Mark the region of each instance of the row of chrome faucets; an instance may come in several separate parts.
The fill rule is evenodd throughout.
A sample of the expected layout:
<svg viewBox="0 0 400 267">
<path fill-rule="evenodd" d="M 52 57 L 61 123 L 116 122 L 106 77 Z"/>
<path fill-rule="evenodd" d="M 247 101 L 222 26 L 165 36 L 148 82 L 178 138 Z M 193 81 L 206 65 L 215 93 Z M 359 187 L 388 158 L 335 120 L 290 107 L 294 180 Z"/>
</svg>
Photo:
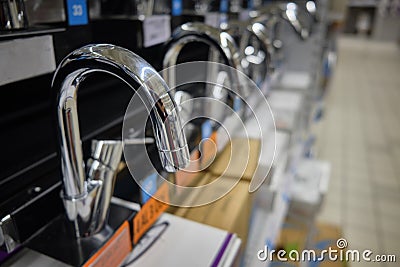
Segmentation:
<svg viewBox="0 0 400 267">
<path fill-rule="evenodd" d="M 119 78 L 136 91 L 135 85 L 139 84 L 146 92 L 147 100 L 152 106 L 153 116 L 151 121 L 154 131 L 160 159 L 164 168 L 169 172 L 173 172 L 186 166 L 190 157 L 185 135 L 182 127 L 177 105 L 170 93 L 166 81 L 171 79 L 171 73 L 161 77 L 153 67 L 139 56 L 123 48 L 112 45 L 101 44 L 85 46 L 69 54 L 60 64 L 53 79 L 52 87 L 58 91 L 58 128 L 61 151 L 63 186 L 62 196 L 68 220 L 73 224 L 77 238 L 92 236 L 102 230 L 106 222 L 117 168 L 120 162 L 123 149 L 122 141 L 93 141 L 91 157 L 86 164 L 84 162 L 79 128 L 77 106 L 77 93 L 86 77 L 95 72 L 107 73 Z M 274 5 L 255 14 L 252 22 L 245 27 L 245 32 L 238 46 L 230 32 L 236 26 L 227 24 L 224 30 L 214 28 L 201 23 L 187 23 L 175 30 L 167 46 L 168 50 L 164 58 L 163 64 L 165 68 L 175 65 L 181 49 L 190 42 L 202 42 L 214 47 L 220 54 L 227 65 L 241 71 L 245 57 L 246 40 L 252 34 L 258 39 L 267 56 L 259 64 L 266 64 L 267 71 L 272 71 L 274 67 L 274 58 L 279 52 L 279 48 L 277 36 L 273 36 L 276 24 L 285 21 L 291 25 L 300 38 L 304 39 L 309 36 L 310 30 L 299 21 L 297 17 L 298 10 L 295 3 L 288 3 Z M 240 93 L 241 87 L 239 81 L 235 81 L 235 90 Z M 236 74 L 232 72 L 231 79 L 235 79 Z M 249 77 L 256 74 L 248 73 Z"/>
</svg>

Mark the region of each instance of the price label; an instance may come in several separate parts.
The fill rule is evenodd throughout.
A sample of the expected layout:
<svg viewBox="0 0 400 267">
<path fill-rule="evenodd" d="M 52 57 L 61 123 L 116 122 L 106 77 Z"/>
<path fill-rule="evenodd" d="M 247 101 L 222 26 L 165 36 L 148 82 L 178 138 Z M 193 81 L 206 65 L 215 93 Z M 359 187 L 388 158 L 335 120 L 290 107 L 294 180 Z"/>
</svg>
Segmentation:
<svg viewBox="0 0 400 267">
<path fill-rule="evenodd" d="M 121 264 L 131 251 L 132 249 L 131 239 L 130 238 L 129 224 L 126 220 L 105 245 L 88 260 L 84 265 L 84 267 L 101 267 L 116 266 L 120 266 Z"/>
<path fill-rule="evenodd" d="M 205 15 L 205 24 L 206 24 L 213 27 L 218 28 L 220 27 L 220 14 L 216 12 L 210 12 Z"/>
<path fill-rule="evenodd" d="M 239 111 L 242 107 L 242 99 L 239 97 L 235 97 L 233 103 L 233 110 L 235 111 Z"/>
<path fill-rule="evenodd" d="M 212 124 L 210 120 L 205 121 L 202 125 L 202 139 L 210 138 L 210 137 L 212 133 Z"/>
<path fill-rule="evenodd" d="M 72 26 L 77 25 L 84 25 L 88 24 L 88 19 L 87 4 L 86 0 L 67 0 L 67 8 L 68 20 L 68 24 Z"/>
<path fill-rule="evenodd" d="M 172 15 L 175 16 L 180 16 L 182 13 L 182 0 L 172 0 Z"/>
<path fill-rule="evenodd" d="M 229 8 L 229 1 L 227 0 L 221 0 L 220 3 L 220 12 L 223 13 L 227 13 Z"/>
<path fill-rule="evenodd" d="M 246 21 L 250 19 L 250 11 L 248 10 L 242 10 L 239 15 L 239 21 Z"/>
<path fill-rule="evenodd" d="M 261 92 L 265 95 L 267 95 L 269 93 L 270 87 L 270 79 L 271 79 L 269 74 L 266 74 L 263 82 L 261 85 Z"/>
<path fill-rule="evenodd" d="M 254 8 L 254 4 L 253 0 L 248 0 L 247 3 L 247 8 L 249 9 L 253 9 Z"/>
<path fill-rule="evenodd" d="M 142 188 L 142 202 L 143 204 L 147 202 L 150 198 L 150 197 L 156 193 L 157 189 L 157 173 L 154 173 L 150 175 L 143 181 Z"/>
<path fill-rule="evenodd" d="M 171 19 L 169 15 L 155 15 L 144 18 L 146 19 L 143 22 L 143 33 L 144 37 L 143 46 L 147 47 L 159 44 L 164 42 L 168 40 L 171 35 L 171 26 L 170 21 Z"/>
<path fill-rule="evenodd" d="M 155 222 L 163 212 L 167 209 L 169 205 L 167 204 L 169 200 L 169 190 L 168 186 L 165 182 L 158 190 L 154 196 L 157 198 L 151 198 L 143 205 L 141 209 L 136 215 L 133 220 L 133 234 L 134 244 L 136 244 L 139 240 Z M 162 200 L 162 202 L 156 199 Z"/>
</svg>

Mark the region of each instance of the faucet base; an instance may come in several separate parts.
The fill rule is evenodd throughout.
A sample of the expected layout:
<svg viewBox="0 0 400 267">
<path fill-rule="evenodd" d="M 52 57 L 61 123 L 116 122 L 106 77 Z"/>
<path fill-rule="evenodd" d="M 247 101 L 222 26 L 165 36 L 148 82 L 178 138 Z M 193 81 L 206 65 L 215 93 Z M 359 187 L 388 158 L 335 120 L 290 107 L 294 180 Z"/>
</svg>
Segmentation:
<svg viewBox="0 0 400 267">
<path fill-rule="evenodd" d="M 130 222 L 137 212 L 118 205 L 112 204 L 110 206 L 110 212 L 107 226 L 99 233 L 90 237 L 82 238 L 74 238 L 73 229 L 69 229 L 70 225 L 64 215 L 58 217 L 53 221 L 40 233 L 31 240 L 27 245 L 27 247 L 71 266 L 84 266 L 97 253 L 104 247 L 108 245 L 110 240 L 114 238 L 118 233 L 118 231 L 126 221 Z M 129 242 L 131 239 L 130 233 L 128 230 Z"/>
</svg>

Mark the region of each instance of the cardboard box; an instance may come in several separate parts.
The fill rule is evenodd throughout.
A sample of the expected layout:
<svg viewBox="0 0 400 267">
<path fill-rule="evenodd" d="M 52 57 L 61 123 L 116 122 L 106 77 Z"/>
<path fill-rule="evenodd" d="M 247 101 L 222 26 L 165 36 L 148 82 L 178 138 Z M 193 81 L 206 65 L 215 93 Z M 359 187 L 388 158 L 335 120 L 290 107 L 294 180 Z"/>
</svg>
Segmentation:
<svg viewBox="0 0 400 267">
<path fill-rule="evenodd" d="M 284 249 L 288 254 L 291 250 L 295 250 L 301 253 L 304 249 L 313 250 L 319 256 L 322 250 L 331 248 L 335 250 L 339 250 L 336 244 L 337 240 L 343 237 L 341 229 L 337 226 L 328 224 L 318 224 L 312 228 L 305 227 L 302 223 L 297 223 L 291 220 L 287 220 L 280 234 L 277 244 L 276 250 Z M 313 266 L 326 267 L 343 267 L 347 266 L 346 262 L 340 261 L 330 261 L 326 259 L 321 261 L 312 262 Z M 306 262 L 291 262 L 292 266 L 309 266 L 310 263 Z M 280 266 L 277 258 L 273 260 L 275 266 Z M 282 266 L 286 266 L 283 262 Z"/>
<path fill-rule="evenodd" d="M 289 216 L 291 216 L 303 219 L 311 224 L 317 214 L 320 210 L 323 203 L 324 197 L 328 189 L 330 174 L 330 163 L 325 161 L 305 159 L 299 162 L 293 182 L 291 186 L 291 200 L 289 210 Z"/>
<path fill-rule="evenodd" d="M 288 149 L 289 145 L 289 136 L 287 133 L 277 132 L 276 135 L 276 147 L 275 156 L 272 167 L 269 172 L 267 178 L 257 191 L 255 193 L 255 205 L 267 211 L 272 210 L 277 194 L 282 191 L 287 191 L 287 181 L 288 179 L 287 166 L 289 159 L 289 153 Z M 271 162 L 263 161 L 262 155 L 255 176 L 258 179 L 262 177 L 257 173 L 262 172 L 266 173 L 265 169 L 270 167 Z M 268 147 L 268 143 L 267 145 L 264 147 Z"/>
<path fill-rule="evenodd" d="M 215 199 L 223 195 L 224 196 L 209 204 L 198 207 L 188 208 L 180 208 L 174 211 L 174 214 L 178 214 L 185 218 L 225 230 L 232 233 L 236 233 L 245 245 L 247 239 L 253 196 L 248 192 L 249 182 L 244 180 L 238 182 L 235 187 L 236 180 L 225 177 L 218 178 L 213 175 L 209 181 L 213 186 L 204 190 L 201 194 L 197 197 L 204 200 L 213 198 Z M 229 191 L 226 195 L 225 193 Z"/>
<path fill-rule="evenodd" d="M 318 223 L 316 228 L 309 248 L 314 250 L 318 252 L 324 249 L 328 249 L 330 247 L 335 250 L 340 250 L 337 246 L 337 240 L 343 238 L 343 234 L 341 228 L 335 225 L 328 224 L 322 223 Z M 346 261 L 336 261 L 335 262 L 326 260 L 318 262 L 318 267 L 345 267 L 349 265 Z M 325 244 L 322 248 L 321 244 Z"/>
<path fill-rule="evenodd" d="M 258 139 L 234 138 L 231 142 L 227 144 L 224 150 L 218 156 L 213 163 L 207 170 L 216 176 L 221 176 L 235 178 L 242 178 L 246 180 L 251 180 L 256 171 L 259 162 L 259 158 L 261 145 L 261 141 Z"/>
<path fill-rule="evenodd" d="M 184 202 L 186 206 L 190 206 L 190 203 L 208 203 L 213 199 L 212 203 L 197 207 L 185 208 L 170 208 L 168 212 L 188 219 L 229 231 L 238 235 L 242 239 L 244 246 L 247 239 L 253 200 L 253 195 L 249 193 L 249 183 L 255 173 L 259 162 L 260 146 L 261 142 L 257 139 L 234 138 L 217 157 L 213 163 L 205 172 L 202 172 L 193 180 L 198 181 L 191 186 L 201 186 L 209 184 L 204 190 L 196 194 L 185 196 Z"/>
<path fill-rule="evenodd" d="M 184 217 L 188 211 L 188 208 L 181 208 L 184 207 L 189 207 L 194 205 L 198 200 L 199 196 L 202 192 L 200 190 L 192 192 L 189 194 L 181 190 L 174 192 L 170 192 L 170 197 L 173 203 L 181 203 L 181 206 L 170 206 L 166 212 L 173 214 L 177 216 Z M 199 172 L 194 175 L 189 173 L 189 175 L 191 182 L 186 185 L 186 187 L 199 187 L 208 184 L 213 178 L 212 173 L 203 172 Z"/>
<path fill-rule="evenodd" d="M 146 234 L 139 244 L 133 247 L 133 251 L 125 260 L 124 265 L 129 267 L 140 266 L 159 266 L 161 261 L 163 266 L 192 266 L 194 262 L 199 266 L 238 266 L 238 254 L 241 244 L 241 240 L 234 234 L 202 224 L 164 213 L 160 217 L 155 224 Z M 140 211 L 141 208 L 139 204 L 130 202 L 113 197 L 112 202 L 133 210 Z"/>
<path fill-rule="evenodd" d="M 294 250 L 300 253 L 307 248 L 307 240 L 309 233 L 309 229 L 300 224 L 301 225 L 294 223 L 286 221 L 283 225 L 277 240 L 275 248 L 272 248 L 278 251 L 283 250 L 287 253 L 284 257 L 288 260 L 286 262 L 282 262 L 282 266 L 286 266 L 287 263 L 290 266 L 302 266 L 301 262 L 294 261 L 289 258 L 289 253 Z M 274 254 L 272 261 L 274 266 L 280 266 L 280 260 L 276 256 L 278 255 Z"/>
<path fill-rule="evenodd" d="M 297 92 L 285 91 L 272 91 L 269 97 L 269 103 L 274 117 L 277 130 L 281 130 L 286 131 L 293 132 L 299 129 L 301 123 L 302 114 L 304 106 L 304 97 L 301 93 Z"/>
<path fill-rule="evenodd" d="M 311 73 L 303 71 L 286 71 L 282 76 L 279 84 L 275 85 L 277 87 L 282 90 L 284 89 L 288 90 L 299 91 L 304 91 L 309 90 L 312 86 L 312 82 L 313 80 L 311 76 Z"/>
<path fill-rule="evenodd" d="M 309 233 L 309 229 L 300 224 L 301 225 L 291 223 L 286 221 L 281 231 L 276 244 L 276 249 L 278 250 L 283 249 L 288 252 L 291 250 L 296 250 L 300 252 L 307 248 L 307 240 Z"/>
</svg>

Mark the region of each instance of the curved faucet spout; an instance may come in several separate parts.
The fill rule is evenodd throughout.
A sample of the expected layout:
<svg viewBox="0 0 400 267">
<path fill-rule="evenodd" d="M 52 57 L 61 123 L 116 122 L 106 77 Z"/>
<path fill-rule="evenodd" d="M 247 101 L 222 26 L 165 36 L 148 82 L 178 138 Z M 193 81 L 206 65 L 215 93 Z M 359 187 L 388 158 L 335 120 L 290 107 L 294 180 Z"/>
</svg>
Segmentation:
<svg viewBox="0 0 400 267">
<path fill-rule="evenodd" d="M 281 20 L 287 21 L 291 26 L 299 37 L 303 40 L 307 39 L 310 35 L 309 25 L 305 25 L 305 22 L 301 20 L 300 15 L 304 13 L 304 10 L 299 7 L 296 3 L 292 2 L 288 2 L 286 3 L 280 3 L 268 5 L 267 7 L 258 12 L 253 12 L 252 15 L 256 21 L 265 23 L 267 27 L 274 28 L 276 27 L 276 24 L 281 22 Z M 277 21 L 276 17 L 281 18 Z"/>
<path fill-rule="evenodd" d="M 314 20 L 314 22 L 319 22 L 320 20 L 319 14 L 318 12 L 318 8 L 317 4 L 315 0 L 307 0 L 305 3 L 305 7 L 307 11 L 311 14 Z"/>
<path fill-rule="evenodd" d="M 176 65 L 179 54 L 185 45 L 192 42 L 199 42 L 204 43 L 217 50 L 222 57 L 225 64 L 239 71 L 243 72 L 240 62 L 241 61 L 241 57 L 239 49 L 236 44 L 233 37 L 228 33 L 202 23 L 196 22 L 191 23 L 186 23 L 177 28 L 173 33 L 171 38 L 167 45 L 167 51 L 164 57 L 163 64 L 163 69 Z M 243 92 L 244 88 L 240 84 L 237 71 L 232 71 L 230 74 L 233 89 L 238 95 L 243 96 L 247 94 Z M 175 86 L 173 81 L 175 73 L 165 72 L 164 78 L 168 84 Z"/>
<path fill-rule="evenodd" d="M 52 88 L 59 91 L 58 98 L 58 128 L 61 151 L 64 191 L 63 198 L 68 201 L 66 207 L 68 216 L 72 221 L 76 221 L 78 216 L 85 224 L 96 211 L 79 210 L 75 204 L 78 200 L 84 203 L 94 188 L 99 187 L 96 183 L 91 183 L 85 174 L 77 111 L 77 93 L 82 83 L 89 74 L 96 72 L 108 73 L 120 79 L 133 89 L 138 85 L 144 88 L 148 107 L 152 108 L 151 119 L 162 164 L 167 171 L 173 171 L 187 166 L 189 154 L 185 136 L 181 125 L 177 108 L 175 103 L 168 93 L 169 89 L 165 82 L 152 66 L 139 56 L 123 48 L 111 45 L 102 44 L 100 45 L 89 45 L 74 51 L 63 60 L 57 70 L 53 79 Z M 76 235 L 78 236 L 85 235 L 85 228 Z"/>
<path fill-rule="evenodd" d="M 265 52 L 261 58 L 261 62 L 266 65 L 266 69 L 265 69 L 264 73 L 258 73 L 258 75 L 264 79 L 266 74 L 269 75 L 274 72 L 275 67 L 272 60 L 275 48 L 274 48 L 272 39 L 269 35 L 268 29 L 266 28 L 264 24 L 257 22 L 252 22 L 250 23 L 246 22 L 246 27 L 240 31 L 241 35 L 240 40 L 240 47 L 242 54 L 246 57 L 252 57 L 253 55 L 251 52 L 250 55 L 246 49 L 249 45 L 249 41 L 253 35 L 256 38 L 258 45 Z M 253 75 L 249 75 L 249 73 L 245 73 L 251 78 L 253 78 Z M 256 49 L 250 49 L 255 51 L 252 53 L 255 53 Z"/>
</svg>

